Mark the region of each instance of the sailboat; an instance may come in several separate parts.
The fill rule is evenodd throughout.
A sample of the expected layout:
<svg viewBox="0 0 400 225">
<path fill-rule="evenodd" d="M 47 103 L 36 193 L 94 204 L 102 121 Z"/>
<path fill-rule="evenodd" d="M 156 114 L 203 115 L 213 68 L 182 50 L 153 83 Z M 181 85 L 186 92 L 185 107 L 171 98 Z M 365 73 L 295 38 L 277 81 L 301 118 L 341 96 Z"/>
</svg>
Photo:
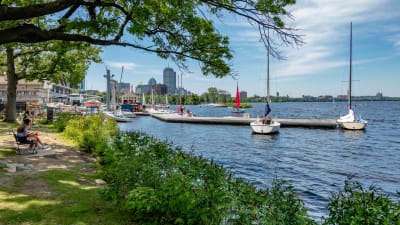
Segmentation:
<svg viewBox="0 0 400 225">
<path fill-rule="evenodd" d="M 165 98 L 165 105 L 164 106 L 168 108 L 170 107 L 170 104 L 168 102 L 168 95 L 166 95 Z"/>
<path fill-rule="evenodd" d="M 355 130 L 364 130 L 368 122 L 367 121 L 362 119 L 361 116 L 357 119 L 356 118 L 353 110 L 352 109 L 352 23 L 350 23 L 350 60 L 349 81 L 348 102 L 348 114 L 337 119 L 337 123 L 340 127 L 344 129 Z"/>
<path fill-rule="evenodd" d="M 166 108 L 170 108 L 170 104 L 168 102 L 168 96 L 166 93 L 165 98 L 165 103 L 161 103 L 156 105 L 157 108 L 161 108 L 165 109 Z"/>
<path fill-rule="evenodd" d="M 119 110 L 116 109 L 116 90 L 115 83 L 112 87 L 112 91 L 111 106 L 112 107 L 111 111 L 104 111 L 103 113 L 106 117 L 111 118 L 117 121 L 118 122 L 129 122 L 133 121 L 132 118 L 129 118 L 123 115 L 123 113 Z"/>
<path fill-rule="evenodd" d="M 238 82 L 237 81 L 237 86 L 236 95 L 235 104 L 232 108 L 232 112 L 235 113 L 242 113 L 246 111 L 244 110 L 246 109 L 240 108 L 240 94 L 238 86 Z"/>
<path fill-rule="evenodd" d="M 145 94 L 143 92 L 142 99 L 142 106 L 146 106 Z"/>
<path fill-rule="evenodd" d="M 267 53 L 267 102 L 266 102 L 264 118 L 263 120 L 258 120 L 250 123 L 253 133 L 260 134 L 271 134 L 278 133 L 280 128 L 280 123 L 276 121 L 273 121 L 272 118 L 268 121 L 267 118 L 269 114 L 271 111 L 270 105 L 269 103 L 271 102 L 270 97 L 269 82 L 270 78 L 269 69 L 269 62 L 270 48 L 268 44 Z"/>
</svg>

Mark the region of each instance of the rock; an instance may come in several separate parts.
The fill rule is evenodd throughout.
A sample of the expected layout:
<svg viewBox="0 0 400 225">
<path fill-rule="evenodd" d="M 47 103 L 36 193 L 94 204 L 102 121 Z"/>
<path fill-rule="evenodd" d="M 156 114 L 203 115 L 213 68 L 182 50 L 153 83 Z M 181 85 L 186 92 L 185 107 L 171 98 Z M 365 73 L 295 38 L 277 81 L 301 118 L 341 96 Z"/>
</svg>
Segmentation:
<svg viewBox="0 0 400 225">
<path fill-rule="evenodd" d="M 100 179 L 96 179 L 95 181 L 96 185 L 97 185 L 101 186 L 106 184 L 106 182 L 104 180 Z"/>
<path fill-rule="evenodd" d="M 20 165 L 16 165 L 16 171 L 19 171 L 32 170 L 32 168 L 28 166 Z"/>
</svg>

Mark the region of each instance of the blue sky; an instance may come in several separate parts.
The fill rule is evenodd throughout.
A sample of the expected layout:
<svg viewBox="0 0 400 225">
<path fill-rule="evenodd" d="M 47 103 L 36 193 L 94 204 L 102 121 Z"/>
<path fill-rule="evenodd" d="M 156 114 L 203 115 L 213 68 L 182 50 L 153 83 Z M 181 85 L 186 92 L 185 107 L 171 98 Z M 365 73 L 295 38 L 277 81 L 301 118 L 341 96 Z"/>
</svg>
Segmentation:
<svg viewBox="0 0 400 225">
<path fill-rule="evenodd" d="M 382 92 L 384 96 L 400 97 L 400 12 L 400 0 L 354 0 L 350 1 L 342 0 L 297 0 L 297 4 L 287 9 L 293 15 L 293 20 L 287 20 L 288 24 L 295 26 L 303 37 L 304 45 L 292 47 L 283 47 L 279 49 L 287 59 L 283 60 L 270 59 L 270 91 L 273 96 L 278 90 L 281 96 L 299 97 L 303 95 L 339 95 L 346 94 L 349 66 L 349 42 L 350 22 L 353 21 L 353 80 L 353 95 L 374 95 L 378 92 Z M 215 25 L 220 32 L 230 38 L 230 46 L 234 54 L 233 69 L 239 76 L 239 89 L 247 91 L 249 96 L 256 94 L 262 96 L 266 94 L 266 51 L 259 39 L 258 30 L 239 18 L 226 17 L 223 22 L 216 20 Z M 88 89 L 105 90 L 105 66 L 106 64 L 119 82 L 122 64 L 124 68 L 122 82 L 128 82 L 136 86 L 141 82 L 146 83 L 153 76 L 158 83 L 162 83 L 162 72 L 165 67 L 169 66 L 181 74 L 178 68 L 172 61 L 160 59 L 156 55 L 130 48 L 116 47 L 105 47 L 102 56 L 104 64 L 94 64 L 89 68 L 86 80 Z M 183 87 L 195 93 L 201 94 L 207 91 L 208 87 L 215 87 L 229 92 L 234 96 L 236 89 L 236 81 L 231 77 L 220 79 L 209 76 L 202 76 L 197 62 L 189 62 L 190 73 L 183 73 Z"/>
</svg>

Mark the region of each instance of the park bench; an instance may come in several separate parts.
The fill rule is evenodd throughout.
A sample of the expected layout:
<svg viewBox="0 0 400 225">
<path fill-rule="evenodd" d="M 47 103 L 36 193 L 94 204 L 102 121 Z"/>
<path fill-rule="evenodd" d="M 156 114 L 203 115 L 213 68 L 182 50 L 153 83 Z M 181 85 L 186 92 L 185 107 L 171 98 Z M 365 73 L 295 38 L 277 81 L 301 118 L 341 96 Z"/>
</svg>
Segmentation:
<svg viewBox="0 0 400 225">
<path fill-rule="evenodd" d="M 21 154 L 21 150 L 20 146 L 28 146 L 29 152 L 29 153 L 34 154 L 38 153 L 37 152 L 36 146 L 34 141 L 24 140 L 20 140 L 17 135 L 15 131 L 13 129 L 9 129 L 9 133 L 13 133 L 11 134 L 13 135 L 17 145 L 16 152 L 17 155 Z"/>
</svg>

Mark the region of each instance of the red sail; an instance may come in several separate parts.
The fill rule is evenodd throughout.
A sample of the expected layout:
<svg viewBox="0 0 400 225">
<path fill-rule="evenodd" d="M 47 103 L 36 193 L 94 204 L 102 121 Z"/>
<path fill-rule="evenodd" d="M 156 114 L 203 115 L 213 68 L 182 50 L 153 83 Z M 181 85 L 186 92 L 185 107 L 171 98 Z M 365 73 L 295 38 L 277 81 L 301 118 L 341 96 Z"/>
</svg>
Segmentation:
<svg viewBox="0 0 400 225">
<path fill-rule="evenodd" d="M 235 108 L 240 108 L 240 95 L 238 87 L 238 83 L 237 86 L 236 97 Z"/>
</svg>

